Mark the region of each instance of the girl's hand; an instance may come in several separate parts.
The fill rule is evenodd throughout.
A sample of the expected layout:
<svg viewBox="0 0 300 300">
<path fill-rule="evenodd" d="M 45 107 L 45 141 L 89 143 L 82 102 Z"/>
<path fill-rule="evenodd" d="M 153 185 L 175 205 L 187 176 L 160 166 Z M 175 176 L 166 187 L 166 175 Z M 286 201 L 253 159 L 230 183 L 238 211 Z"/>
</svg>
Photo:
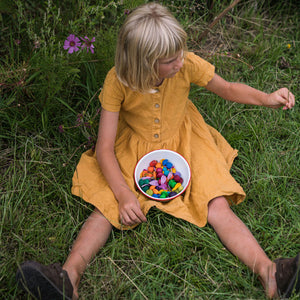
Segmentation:
<svg viewBox="0 0 300 300">
<path fill-rule="evenodd" d="M 291 109 L 295 104 L 295 98 L 293 94 L 286 88 L 282 88 L 270 94 L 268 94 L 267 99 L 267 107 L 276 108 L 284 107 L 283 108 L 284 110 Z"/>
<path fill-rule="evenodd" d="M 134 225 L 139 223 L 146 222 L 147 220 L 140 207 L 140 204 L 138 200 L 132 191 L 128 190 L 127 192 L 123 193 L 122 192 L 122 196 L 118 198 L 119 204 L 119 211 L 121 224 L 128 226 Z"/>
<path fill-rule="evenodd" d="M 100 168 L 108 183 L 119 203 L 119 212 L 121 224 L 128 226 L 137 224 L 142 222 L 146 222 L 147 220 L 140 208 L 140 204 L 135 195 L 129 188 L 123 176 L 114 152 L 114 148 L 117 130 L 118 126 L 119 114 L 118 112 L 112 112 L 102 109 L 99 125 L 98 139 L 96 147 L 96 153 Z"/>
</svg>

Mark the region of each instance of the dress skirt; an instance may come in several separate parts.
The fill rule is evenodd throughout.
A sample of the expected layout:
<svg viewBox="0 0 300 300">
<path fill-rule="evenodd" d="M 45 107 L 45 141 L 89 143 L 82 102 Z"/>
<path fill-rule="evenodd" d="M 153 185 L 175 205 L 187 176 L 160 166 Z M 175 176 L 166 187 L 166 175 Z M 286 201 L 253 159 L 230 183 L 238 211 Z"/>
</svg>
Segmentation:
<svg viewBox="0 0 300 300">
<path fill-rule="evenodd" d="M 237 150 L 233 149 L 219 132 L 206 123 L 197 109 L 192 102 L 188 99 L 186 114 L 177 132 L 170 138 L 159 143 L 152 143 L 143 139 L 130 128 L 123 123 L 122 133 L 117 139 L 115 145 L 115 153 L 124 177 L 129 187 L 136 195 L 140 203 L 141 209 L 146 216 L 152 206 L 173 216 L 187 221 L 200 227 L 206 226 L 207 221 L 208 205 L 209 201 L 219 196 L 225 196 L 230 205 L 242 202 L 246 194 L 229 172 L 234 159 L 237 155 Z M 177 197 L 168 202 L 160 202 L 149 199 L 139 192 L 134 181 L 134 173 L 135 165 L 142 156 L 149 152 L 158 149 L 167 149 L 175 151 L 182 155 L 188 162 L 191 168 L 191 181 L 184 194 Z M 136 226 L 125 226 L 120 223 L 119 215 L 118 202 L 115 198 L 99 167 L 94 150 L 89 150 L 83 153 L 74 173 L 73 180 L 72 193 L 99 209 L 111 224 L 118 229 L 129 229 Z"/>
</svg>

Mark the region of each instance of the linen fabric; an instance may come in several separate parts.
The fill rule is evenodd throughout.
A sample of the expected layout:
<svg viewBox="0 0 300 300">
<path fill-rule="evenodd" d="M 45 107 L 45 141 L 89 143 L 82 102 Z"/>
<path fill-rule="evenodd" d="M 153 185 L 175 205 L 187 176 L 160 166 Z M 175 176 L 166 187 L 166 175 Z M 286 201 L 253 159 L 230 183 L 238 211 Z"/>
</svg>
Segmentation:
<svg viewBox="0 0 300 300">
<path fill-rule="evenodd" d="M 108 73 L 99 97 L 103 109 L 113 112 L 119 112 L 119 121 L 115 145 L 115 154 L 124 177 L 129 187 L 136 195 L 140 203 L 142 211 L 146 215 L 151 207 L 155 207 L 175 217 L 183 219 L 200 227 L 205 226 L 207 222 L 208 202 L 214 198 L 220 196 L 225 196 L 229 204 L 238 204 L 244 200 L 245 194 L 242 188 L 235 180 L 230 173 L 230 168 L 238 152 L 230 146 L 223 136 L 215 129 L 207 124 L 193 103 L 188 99 L 191 83 L 205 87 L 214 75 L 214 66 L 193 53 L 189 52 L 185 58 L 183 66 L 173 78 L 166 78 L 160 86 L 156 88 L 157 92 L 144 94 L 131 90 L 118 80 L 114 66 Z M 149 152 L 158 149 L 167 149 L 175 151 L 182 155 L 188 162 L 191 168 L 191 182 L 184 194 L 177 197 L 168 202 L 157 202 L 146 197 L 136 188 L 134 180 L 134 173 L 135 165 L 142 156 Z M 118 202 L 115 198 L 98 165 L 94 151 L 90 150 L 83 153 L 74 173 L 73 180 L 72 193 L 97 207 L 112 225 L 119 229 L 128 229 L 136 226 L 125 226 L 120 223 L 119 216 Z"/>
</svg>

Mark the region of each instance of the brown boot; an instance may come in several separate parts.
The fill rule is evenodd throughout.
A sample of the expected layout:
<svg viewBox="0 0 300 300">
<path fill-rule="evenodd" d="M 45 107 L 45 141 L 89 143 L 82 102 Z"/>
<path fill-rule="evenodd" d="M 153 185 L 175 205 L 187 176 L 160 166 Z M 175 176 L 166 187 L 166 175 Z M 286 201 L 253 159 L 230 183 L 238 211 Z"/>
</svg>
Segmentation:
<svg viewBox="0 0 300 300">
<path fill-rule="evenodd" d="M 275 275 L 279 296 L 284 298 L 288 298 L 292 295 L 293 291 L 295 294 L 299 293 L 300 287 L 300 252 L 295 258 L 280 258 L 275 260 L 276 266 L 276 271 Z"/>
<path fill-rule="evenodd" d="M 56 263 L 51 265 L 45 266 L 37 262 L 32 261 L 28 261 L 20 265 L 16 274 L 16 278 L 19 286 L 29 293 L 33 295 L 38 299 L 45 300 L 62 300 L 64 299 L 71 300 L 73 295 L 73 287 L 66 271 L 62 269 L 60 265 Z"/>
</svg>

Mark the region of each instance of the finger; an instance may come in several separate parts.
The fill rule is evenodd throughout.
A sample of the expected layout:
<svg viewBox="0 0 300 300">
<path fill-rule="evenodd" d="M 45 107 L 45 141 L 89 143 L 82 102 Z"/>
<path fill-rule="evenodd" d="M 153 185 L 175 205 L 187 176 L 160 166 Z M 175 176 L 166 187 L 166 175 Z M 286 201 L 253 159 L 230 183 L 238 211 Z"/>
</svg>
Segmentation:
<svg viewBox="0 0 300 300">
<path fill-rule="evenodd" d="M 134 210 L 130 216 L 132 221 L 136 223 L 140 223 L 148 221 L 147 220 L 143 213 L 142 214 L 141 210 Z"/>
<path fill-rule="evenodd" d="M 128 216 L 129 218 L 128 223 L 132 224 L 130 225 L 136 224 L 143 223 L 141 222 L 146 222 L 147 220 L 146 218 L 140 209 L 136 209 L 128 212 Z"/>
<path fill-rule="evenodd" d="M 137 212 L 135 212 L 138 218 L 141 222 L 147 222 L 147 218 L 146 217 L 141 210 L 140 208 Z"/>
<path fill-rule="evenodd" d="M 130 214 L 126 215 L 125 214 L 121 217 L 120 218 L 121 224 L 124 225 L 129 226 L 141 223 L 139 219 L 136 217 L 134 217 L 134 214 Z"/>
<path fill-rule="evenodd" d="M 130 217 L 128 215 L 124 214 L 121 216 L 120 217 L 120 221 L 121 225 L 129 226 L 134 224 L 134 222 L 132 222 Z"/>
<path fill-rule="evenodd" d="M 295 96 L 290 92 L 289 91 L 289 96 L 290 108 L 292 108 L 295 104 Z"/>
<path fill-rule="evenodd" d="M 291 109 L 294 107 L 295 103 L 293 99 L 287 101 L 286 102 L 283 108 L 284 110 Z"/>
<path fill-rule="evenodd" d="M 280 95 L 285 101 L 284 109 L 291 109 L 295 104 L 295 97 L 287 88 L 283 88 L 282 90 L 281 88 L 279 95 L 280 93 Z"/>
</svg>

